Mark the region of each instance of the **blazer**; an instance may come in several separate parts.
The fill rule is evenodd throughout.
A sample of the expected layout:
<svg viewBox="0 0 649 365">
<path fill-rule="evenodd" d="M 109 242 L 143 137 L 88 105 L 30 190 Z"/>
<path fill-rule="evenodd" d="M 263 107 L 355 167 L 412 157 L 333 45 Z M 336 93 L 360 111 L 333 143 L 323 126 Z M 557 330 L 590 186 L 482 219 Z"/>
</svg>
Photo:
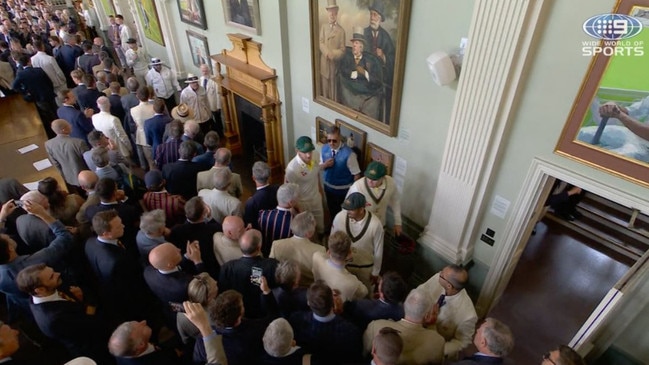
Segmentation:
<svg viewBox="0 0 649 365">
<path fill-rule="evenodd" d="M 163 144 L 163 136 L 166 125 L 171 122 L 171 118 L 165 114 L 157 114 L 152 117 L 144 121 L 144 131 L 146 142 L 146 144 L 152 147 L 153 154 L 153 158 L 155 159 L 158 145 Z"/>
<path fill-rule="evenodd" d="M 197 190 L 208 189 L 212 189 L 215 187 L 213 181 L 213 173 L 218 169 L 227 168 L 229 167 L 213 167 L 206 171 L 200 172 L 197 177 Z M 231 182 L 228 188 L 228 193 L 233 196 L 239 199 L 241 197 L 243 190 L 242 188 L 241 177 L 238 173 L 233 172 Z"/>
<path fill-rule="evenodd" d="M 278 185 L 268 185 L 257 189 L 253 195 L 246 201 L 243 219 L 246 224 L 252 224 L 253 228 L 259 229 L 258 219 L 260 210 L 269 210 L 274 209 L 277 205 L 277 195 Z"/>
<path fill-rule="evenodd" d="M 195 223 L 187 222 L 181 225 L 175 226 L 171 231 L 169 238 L 169 242 L 180 248 L 183 253 L 185 253 L 186 245 L 186 241 L 198 241 L 201 252 L 201 256 L 207 272 L 214 278 L 219 278 L 219 273 L 220 267 L 214 255 L 212 239 L 216 232 L 221 232 L 222 228 L 221 224 L 213 220 L 207 222 Z"/>
<path fill-rule="evenodd" d="M 313 255 L 317 252 L 321 252 L 323 255 L 327 252 L 324 246 L 311 242 L 309 239 L 295 236 L 292 237 L 274 241 L 270 250 L 269 258 L 274 258 L 280 261 L 284 261 L 289 259 L 295 261 L 299 266 L 301 274 L 301 280 L 300 285 L 305 286 L 309 286 L 314 282 L 313 271 Z"/>
<path fill-rule="evenodd" d="M 294 331 L 294 337 L 298 345 L 304 348 L 307 352 L 317 356 L 321 356 L 332 363 L 349 362 L 353 362 L 361 360 L 362 333 L 356 326 L 337 315 L 330 321 L 324 322 L 317 320 L 311 311 L 295 312 L 290 316 L 289 321 Z"/>
<path fill-rule="evenodd" d="M 188 273 L 183 271 L 179 271 L 167 274 L 160 273 L 158 270 L 151 266 L 147 266 L 144 270 L 144 279 L 151 290 L 162 303 L 167 307 L 169 302 L 179 303 L 188 300 L 188 296 L 187 289 L 189 284 L 194 277 Z"/>
<path fill-rule="evenodd" d="M 104 204 L 100 202 L 99 204 L 86 207 L 86 217 L 90 223 L 95 214 L 99 212 L 114 209 L 117 213 L 125 227 L 124 230 L 124 235 L 122 239 L 123 242 L 129 251 L 135 253 L 137 249 L 136 247 L 135 240 L 136 235 L 139 228 L 139 222 L 141 213 L 137 207 L 133 205 L 124 203 L 110 204 Z"/>
<path fill-rule="evenodd" d="M 292 237 L 292 232 L 290 228 L 292 217 L 292 210 L 278 207 L 270 210 L 264 210 L 259 212 L 258 224 L 262 235 L 262 253 L 268 257 L 274 241 Z"/>
<path fill-rule="evenodd" d="M 89 150 L 87 143 L 81 139 L 71 137 L 67 135 L 59 135 L 49 140 L 45 141 L 45 148 L 49 158 L 52 163 L 59 171 L 67 184 L 75 186 L 79 186 L 78 177 L 79 172 L 89 169 L 88 168 L 83 157 L 83 153 Z"/>
<path fill-rule="evenodd" d="M 97 100 L 99 97 L 106 96 L 103 93 L 95 88 L 86 88 L 77 90 L 77 101 L 81 110 L 85 110 L 87 108 L 93 109 L 95 113 L 99 113 L 99 109 L 97 105 Z"/>
<path fill-rule="evenodd" d="M 91 118 L 86 117 L 84 113 L 73 106 L 67 105 L 63 105 L 57 109 L 57 116 L 62 119 L 66 120 L 72 127 L 72 131 L 70 134 L 71 137 L 78 138 L 83 140 L 89 145 L 88 141 L 87 136 L 94 128 Z"/>
<path fill-rule="evenodd" d="M 111 94 L 108 96 L 110 103 L 110 114 L 115 116 L 116 117 L 121 121 L 123 121 L 125 116 L 125 112 L 123 107 L 121 103 L 121 98 L 119 94 Z"/>
<path fill-rule="evenodd" d="M 76 67 L 76 59 L 84 53 L 82 49 L 78 46 L 72 46 L 65 44 L 59 47 L 58 53 L 55 56 L 55 58 L 59 64 L 69 84 L 72 80 L 70 74 Z"/>
<path fill-rule="evenodd" d="M 444 360 L 444 347 L 445 341 L 443 337 L 433 329 L 426 329 L 420 324 L 416 324 L 403 319 L 397 322 L 389 320 L 377 320 L 370 323 L 367 328 L 363 336 L 363 348 L 365 354 L 370 354 L 372 347 L 372 343 L 375 336 L 383 327 L 390 327 L 399 331 L 404 345 L 398 364 L 418 365 L 419 364 L 442 364 Z"/>
<path fill-rule="evenodd" d="M 172 194 L 177 194 L 188 200 L 197 195 L 196 184 L 197 175 L 200 170 L 200 165 L 186 160 L 178 160 L 178 161 L 165 165 L 162 169 L 163 176 L 167 183 L 166 186 L 167 190 Z"/>
<path fill-rule="evenodd" d="M 18 71 L 12 85 L 12 89 L 19 91 L 26 95 L 29 101 L 42 102 L 54 102 L 55 95 L 52 82 L 47 75 L 42 69 L 30 67 L 28 66 Z"/>
<path fill-rule="evenodd" d="M 65 76 L 62 71 L 54 57 L 51 56 L 44 52 L 39 51 L 35 55 L 31 57 L 32 65 L 34 67 L 41 68 L 48 76 L 52 82 L 54 88 L 58 88 L 67 86 Z"/>
<path fill-rule="evenodd" d="M 403 305 L 399 303 L 391 303 L 378 299 L 361 299 L 354 301 L 348 301 L 344 303 L 344 317 L 356 324 L 360 328 L 365 329 L 371 321 L 381 319 L 389 319 L 397 321 L 404 317 L 404 312 Z"/>
<path fill-rule="evenodd" d="M 262 275 L 266 277 L 268 284 L 271 288 L 275 287 L 275 271 L 279 262 L 275 259 L 265 258 L 258 256 L 253 257 L 245 256 L 238 259 L 227 262 L 221 268 L 219 279 L 219 289 L 221 292 L 231 289 L 237 290 L 243 297 L 243 301 L 247 318 L 262 318 L 265 314 L 261 304 L 261 291 L 257 285 L 251 283 L 250 278 L 253 266 L 262 269 Z"/>
</svg>

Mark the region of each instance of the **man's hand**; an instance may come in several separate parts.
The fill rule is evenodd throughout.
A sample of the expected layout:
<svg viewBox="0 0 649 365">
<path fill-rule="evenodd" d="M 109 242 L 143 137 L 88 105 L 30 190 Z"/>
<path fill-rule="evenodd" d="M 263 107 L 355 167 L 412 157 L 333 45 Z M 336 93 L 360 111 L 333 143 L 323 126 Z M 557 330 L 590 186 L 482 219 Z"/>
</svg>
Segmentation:
<svg viewBox="0 0 649 365">
<path fill-rule="evenodd" d="M 424 327 L 426 327 L 431 326 L 435 324 L 439 313 L 439 304 L 435 303 L 432 309 L 428 312 L 424 318 L 423 323 Z"/>
<path fill-rule="evenodd" d="M 342 314 L 343 312 L 343 306 L 344 308 L 343 301 L 341 295 L 341 293 L 339 289 L 332 289 L 333 292 L 334 306 L 333 310 L 335 314 Z"/>
<path fill-rule="evenodd" d="M 335 161 L 334 158 L 329 158 L 321 165 L 323 169 L 326 169 L 331 167 L 334 166 Z"/>
<path fill-rule="evenodd" d="M 395 236 L 400 236 L 402 232 L 402 226 L 400 225 L 395 225 L 394 228 L 394 232 Z"/>
<path fill-rule="evenodd" d="M 206 312 L 203 308 L 200 303 L 193 303 L 186 300 L 183 304 L 186 316 L 199 330 L 202 336 L 205 337 L 209 336 L 212 332 L 210 325 L 208 316 Z"/>
<path fill-rule="evenodd" d="M 47 211 L 44 207 L 37 203 L 26 200 L 23 207 L 28 213 L 36 216 L 46 222 L 48 225 L 56 221 Z"/>
<path fill-rule="evenodd" d="M 574 186 L 576 187 L 572 187 L 567 193 L 569 197 L 570 196 L 577 194 L 580 194 L 582 190 L 580 187 Z"/>
<path fill-rule="evenodd" d="M 73 226 L 66 226 L 66 228 L 72 235 L 76 235 L 78 232 L 78 228 Z"/>
<path fill-rule="evenodd" d="M 360 74 L 365 75 L 366 71 L 362 66 L 358 65 L 356 67 L 356 71 Z"/>
<path fill-rule="evenodd" d="M 186 255 L 185 253 L 186 258 L 193 262 L 196 266 L 197 265 L 203 262 L 202 261 L 200 249 L 198 241 L 195 241 L 197 240 L 191 242 L 187 241 L 186 250 Z"/>
<path fill-rule="evenodd" d="M 72 294 L 72 296 L 80 302 L 83 302 L 84 298 L 82 289 L 80 287 L 74 286 L 70 286 L 69 289 L 70 294 Z"/>
<path fill-rule="evenodd" d="M 599 111 L 601 117 L 610 117 L 617 118 L 621 113 L 628 114 L 628 110 L 625 108 L 620 106 L 613 102 L 608 102 L 600 106 Z"/>
<path fill-rule="evenodd" d="M 125 194 L 124 190 L 119 189 L 117 190 L 116 191 L 116 200 L 118 201 L 122 201 L 126 198 L 126 194 Z"/>
<path fill-rule="evenodd" d="M 376 56 L 380 58 L 381 60 L 385 62 L 385 55 L 382 49 L 380 48 L 376 48 Z"/>
<path fill-rule="evenodd" d="M 1 209 L 0 210 L 0 221 L 5 221 L 9 215 L 11 215 L 13 212 L 17 207 L 14 202 L 13 200 L 10 200 L 3 204 Z"/>
<path fill-rule="evenodd" d="M 84 114 L 87 118 L 91 118 L 94 114 L 94 110 L 91 108 L 87 108 L 84 110 Z"/>
<path fill-rule="evenodd" d="M 271 290 L 268 284 L 266 277 L 262 275 L 261 277 L 261 281 L 260 288 L 263 294 L 266 295 L 270 294 Z"/>
</svg>

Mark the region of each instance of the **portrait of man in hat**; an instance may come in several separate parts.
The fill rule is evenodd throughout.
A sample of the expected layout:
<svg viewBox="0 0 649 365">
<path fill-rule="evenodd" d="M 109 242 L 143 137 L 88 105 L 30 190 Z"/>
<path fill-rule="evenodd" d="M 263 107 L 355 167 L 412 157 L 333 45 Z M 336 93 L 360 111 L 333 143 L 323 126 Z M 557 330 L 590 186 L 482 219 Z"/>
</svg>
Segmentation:
<svg viewBox="0 0 649 365">
<path fill-rule="evenodd" d="M 319 36 L 320 64 L 321 90 L 323 96 L 334 101 L 338 101 L 335 76 L 337 72 L 337 66 L 338 62 L 343 56 L 345 52 L 345 42 L 346 38 L 344 29 L 338 24 L 337 20 L 339 8 L 335 0 L 327 0 L 327 4 L 326 8 L 328 17 L 328 22 L 321 25 Z"/>
</svg>

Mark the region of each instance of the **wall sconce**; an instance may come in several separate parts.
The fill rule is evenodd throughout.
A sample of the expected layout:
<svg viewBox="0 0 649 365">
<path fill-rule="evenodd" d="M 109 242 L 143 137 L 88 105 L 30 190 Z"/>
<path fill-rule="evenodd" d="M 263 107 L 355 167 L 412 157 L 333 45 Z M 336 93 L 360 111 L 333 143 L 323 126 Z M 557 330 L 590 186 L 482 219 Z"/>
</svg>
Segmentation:
<svg viewBox="0 0 649 365">
<path fill-rule="evenodd" d="M 460 46 L 454 54 L 449 55 L 446 53 L 441 51 L 432 53 L 426 60 L 429 69 L 434 82 L 438 85 L 442 86 L 450 84 L 453 81 L 459 76 L 466 47 L 468 42 L 468 38 L 462 38 Z"/>
</svg>

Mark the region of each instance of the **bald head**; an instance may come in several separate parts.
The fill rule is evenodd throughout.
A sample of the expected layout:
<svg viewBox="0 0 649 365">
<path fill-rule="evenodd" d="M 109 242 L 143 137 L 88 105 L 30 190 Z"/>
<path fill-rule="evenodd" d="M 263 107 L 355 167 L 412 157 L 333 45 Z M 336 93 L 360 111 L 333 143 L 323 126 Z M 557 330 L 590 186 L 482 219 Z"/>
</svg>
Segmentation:
<svg viewBox="0 0 649 365">
<path fill-rule="evenodd" d="M 222 225 L 223 232 L 229 239 L 238 241 L 241 237 L 244 231 L 244 222 L 242 218 L 238 216 L 228 216 L 224 218 Z"/>
<path fill-rule="evenodd" d="M 86 191 L 91 191 L 95 189 L 96 184 L 98 181 L 98 177 L 95 172 L 88 170 L 84 170 L 78 173 L 78 181 L 80 186 Z"/>
<path fill-rule="evenodd" d="M 152 266 L 158 270 L 170 270 L 175 268 L 181 262 L 182 258 L 180 254 L 180 249 L 170 243 L 166 242 L 157 246 L 151 250 L 148 257 L 150 262 Z"/>
<path fill-rule="evenodd" d="M 261 250 L 262 236 L 261 232 L 255 229 L 252 229 L 244 232 L 240 239 L 240 248 L 243 254 L 249 256 L 256 256 L 260 254 Z"/>
<path fill-rule="evenodd" d="M 26 193 L 22 196 L 20 200 L 23 201 L 29 201 L 33 203 L 36 203 L 42 206 L 46 209 L 50 208 L 49 207 L 49 203 L 47 197 L 41 193 L 36 190 L 34 190 Z"/>
<path fill-rule="evenodd" d="M 51 127 L 54 132 L 58 135 L 68 135 L 72 132 L 71 126 L 66 120 L 62 119 L 57 119 L 52 122 Z"/>
</svg>

